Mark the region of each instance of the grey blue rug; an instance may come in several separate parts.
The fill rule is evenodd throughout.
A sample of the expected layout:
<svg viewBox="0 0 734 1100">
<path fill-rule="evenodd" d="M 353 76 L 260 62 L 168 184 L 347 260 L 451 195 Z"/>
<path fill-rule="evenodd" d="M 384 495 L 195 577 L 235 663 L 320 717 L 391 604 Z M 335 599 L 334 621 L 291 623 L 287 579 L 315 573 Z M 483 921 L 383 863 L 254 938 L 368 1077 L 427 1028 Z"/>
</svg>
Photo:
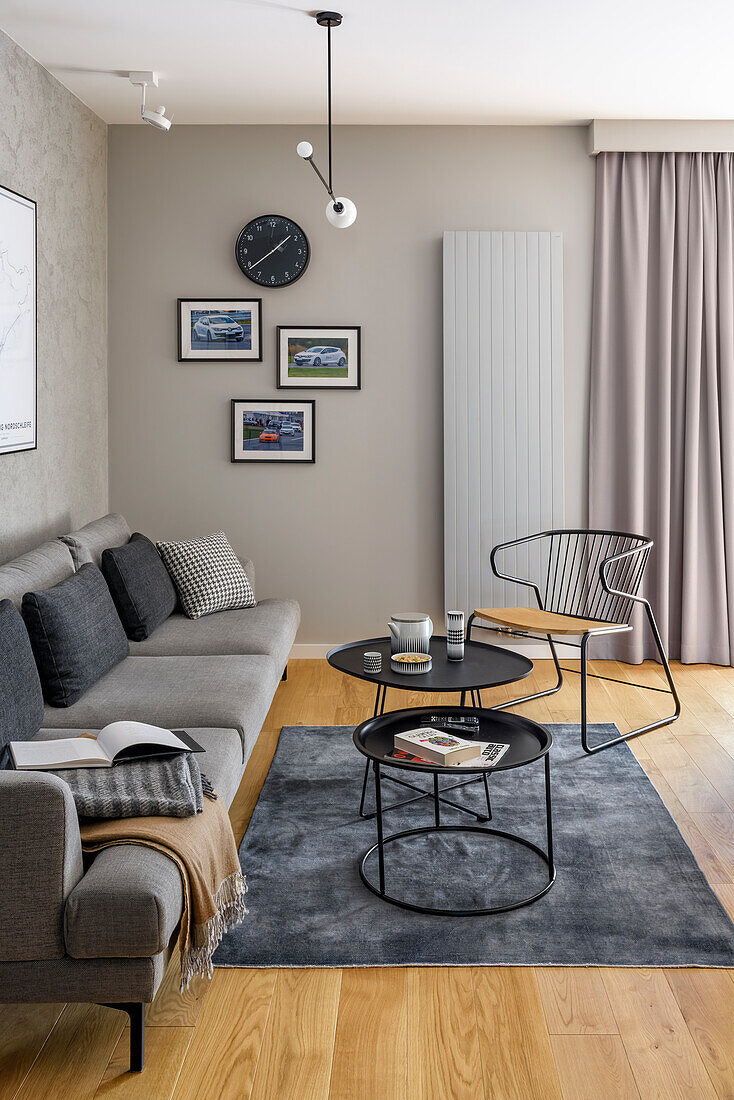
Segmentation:
<svg viewBox="0 0 734 1100">
<path fill-rule="evenodd" d="M 734 962 L 734 928 L 651 783 L 625 744 L 588 758 L 580 752 L 578 726 L 555 725 L 551 764 L 557 881 L 548 894 L 530 906 L 504 914 L 460 918 L 424 915 L 396 908 L 368 892 L 358 876 L 358 861 L 376 839 L 374 821 L 358 818 L 364 759 L 353 746 L 351 727 L 284 727 L 279 745 L 239 854 L 249 883 L 248 918 L 226 936 L 215 956 L 215 965 L 231 967 L 429 965 L 502 965 L 731 966 Z M 543 884 L 545 865 L 531 851 L 502 842 L 455 833 L 397 842 L 386 849 L 387 889 L 426 904 L 458 907 L 502 902 L 532 893 Z M 542 761 L 527 767 L 491 776 L 494 827 L 526 836 L 545 848 Z M 433 823 L 429 800 L 385 815 L 387 833 Z M 481 782 L 457 797 L 481 808 L 483 796 Z M 384 783 L 386 803 L 400 798 L 400 788 Z M 444 822 L 468 822 L 458 811 L 444 810 Z M 594 727 L 600 739 L 614 727 Z"/>
</svg>

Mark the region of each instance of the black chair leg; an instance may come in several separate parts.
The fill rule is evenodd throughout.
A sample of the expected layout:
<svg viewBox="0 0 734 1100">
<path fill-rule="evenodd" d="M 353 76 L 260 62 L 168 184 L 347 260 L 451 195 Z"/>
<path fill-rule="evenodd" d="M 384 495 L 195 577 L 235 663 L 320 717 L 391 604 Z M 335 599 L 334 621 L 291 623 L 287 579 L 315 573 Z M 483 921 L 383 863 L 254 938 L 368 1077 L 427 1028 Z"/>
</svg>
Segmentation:
<svg viewBox="0 0 734 1100">
<path fill-rule="evenodd" d="M 588 636 L 582 637 L 581 652 L 581 740 L 583 751 L 591 755 L 640 735 L 674 722 L 680 715 L 681 705 L 668 660 L 650 604 L 646 601 L 641 601 L 644 605 L 655 644 L 662 663 L 669 689 L 675 703 L 674 713 L 593 746 L 589 746 L 587 738 L 587 693 L 586 689 L 587 679 L 587 648 Z M 631 685 L 644 689 L 650 689 L 644 684 Z"/>
<path fill-rule="evenodd" d="M 130 1058 L 129 1067 L 131 1072 L 142 1072 L 144 1065 L 145 1004 L 136 1002 L 125 1002 L 123 1003 L 104 1003 L 104 1007 L 109 1007 L 127 1013 L 130 1019 Z"/>
<path fill-rule="evenodd" d="M 286 664 L 283 671 L 281 679 L 283 681 L 287 681 L 288 677 L 288 667 L 287 662 Z"/>
<path fill-rule="evenodd" d="M 557 653 L 553 639 L 551 635 L 546 636 L 556 670 L 557 677 L 556 682 L 551 688 L 508 701 L 491 707 L 486 709 L 493 710 L 503 710 L 530 701 L 548 696 L 557 693 L 561 688 L 563 684 L 563 671 L 559 661 Z"/>
</svg>

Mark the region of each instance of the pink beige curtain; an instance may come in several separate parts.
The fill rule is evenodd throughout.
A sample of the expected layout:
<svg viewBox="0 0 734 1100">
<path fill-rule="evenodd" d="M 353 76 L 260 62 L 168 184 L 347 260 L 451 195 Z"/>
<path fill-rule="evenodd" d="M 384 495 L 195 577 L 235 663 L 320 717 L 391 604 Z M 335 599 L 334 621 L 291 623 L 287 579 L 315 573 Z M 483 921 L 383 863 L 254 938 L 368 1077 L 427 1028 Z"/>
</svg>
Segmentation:
<svg viewBox="0 0 734 1100">
<path fill-rule="evenodd" d="M 597 157 L 590 422 L 590 526 L 646 534 L 655 540 L 643 592 L 651 602 L 670 656 L 685 662 L 711 662 L 730 666 L 734 653 L 734 236 L 733 153 L 606 153 Z M 634 663 L 656 655 L 644 628 L 615 640 L 615 655 Z"/>
</svg>

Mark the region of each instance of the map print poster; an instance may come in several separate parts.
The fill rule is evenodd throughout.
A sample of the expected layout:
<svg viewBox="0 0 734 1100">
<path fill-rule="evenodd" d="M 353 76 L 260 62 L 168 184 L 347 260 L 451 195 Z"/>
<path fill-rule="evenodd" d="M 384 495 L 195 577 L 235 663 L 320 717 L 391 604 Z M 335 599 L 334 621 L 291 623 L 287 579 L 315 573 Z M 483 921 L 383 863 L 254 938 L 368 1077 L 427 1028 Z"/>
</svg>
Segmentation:
<svg viewBox="0 0 734 1100">
<path fill-rule="evenodd" d="M 0 186 L 0 454 L 36 448 L 36 203 Z"/>
</svg>

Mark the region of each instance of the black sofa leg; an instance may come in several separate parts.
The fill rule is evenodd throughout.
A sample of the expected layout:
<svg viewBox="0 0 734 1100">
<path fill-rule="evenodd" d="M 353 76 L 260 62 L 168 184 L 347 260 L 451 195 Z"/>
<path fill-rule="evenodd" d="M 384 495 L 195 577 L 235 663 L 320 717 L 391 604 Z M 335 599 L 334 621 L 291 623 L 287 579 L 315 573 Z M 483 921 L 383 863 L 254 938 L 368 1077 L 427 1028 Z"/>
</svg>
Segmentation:
<svg viewBox="0 0 734 1100">
<path fill-rule="evenodd" d="M 131 1072 L 141 1072 L 144 1067 L 144 1048 L 145 1004 L 136 1002 L 129 1003 L 105 1003 L 104 1007 L 108 1007 L 128 1013 L 130 1020 L 130 1060 L 129 1067 Z"/>
<path fill-rule="evenodd" d="M 283 671 L 281 679 L 283 681 L 287 681 L 288 677 L 288 666 L 286 662 L 286 665 Z"/>
</svg>

